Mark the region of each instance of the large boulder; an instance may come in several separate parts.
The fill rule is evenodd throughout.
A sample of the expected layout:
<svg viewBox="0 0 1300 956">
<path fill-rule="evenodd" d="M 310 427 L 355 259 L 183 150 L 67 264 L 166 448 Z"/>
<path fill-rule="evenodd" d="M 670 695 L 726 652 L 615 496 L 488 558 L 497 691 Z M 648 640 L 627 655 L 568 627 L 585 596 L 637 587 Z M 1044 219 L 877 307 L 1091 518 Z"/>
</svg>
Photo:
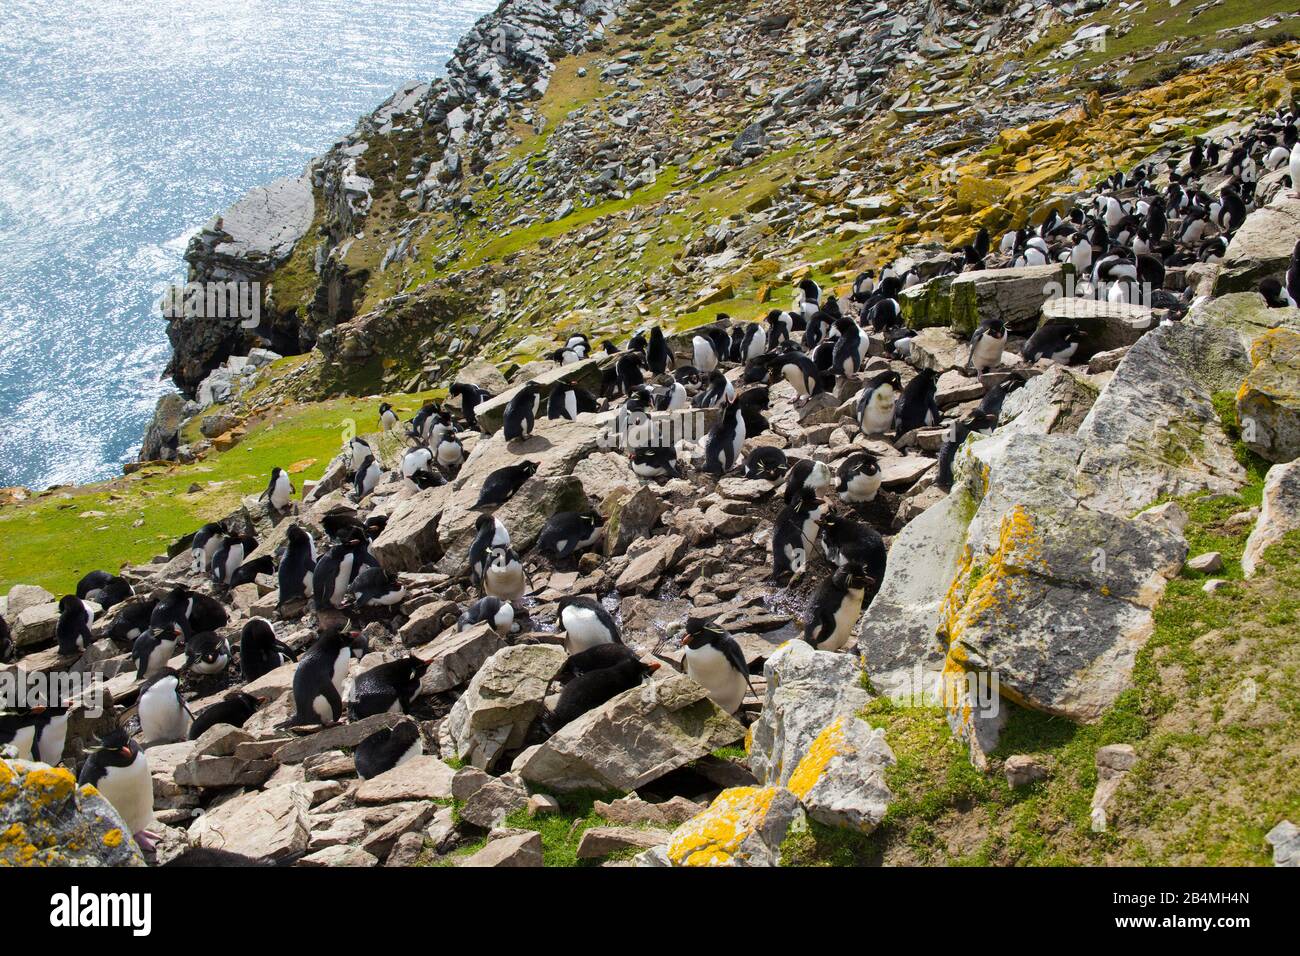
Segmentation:
<svg viewBox="0 0 1300 956">
<path fill-rule="evenodd" d="M 667 847 L 649 851 L 637 859 L 642 865 L 685 867 L 768 867 L 780 865 L 780 846 L 789 834 L 805 827 L 804 814 L 798 799 L 790 790 L 779 787 L 738 787 L 723 791 L 708 809 L 674 831 Z"/>
<path fill-rule="evenodd" d="M 1253 367 L 1237 394 L 1237 412 L 1244 444 L 1270 462 L 1288 462 L 1300 455 L 1300 332 L 1289 328 L 1278 328 L 1266 333 L 1255 340 L 1251 347 L 1250 356 Z"/>
<path fill-rule="evenodd" d="M 251 792 L 232 798 L 199 817 L 190 827 L 189 836 L 194 845 L 227 851 L 257 858 L 276 860 L 299 854 L 306 850 L 310 834 L 309 811 L 311 796 L 309 788 L 302 784 L 290 784 L 263 791 Z"/>
<path fill-rule="evenodd" d="M 91 786 L 79 787 L 71 771 L 34 762 L 15 760 L 0 760 L 0 866 L 15 867 L 44 866 L 144 866 L 145 862 L 123 819 L 116 809 Z"/>
<path fill-rule="evenodd" d="M 761 716 L 753 726 L 748 765 L 758 781 L 766 785 L 786 785 L 818 736 L 838 718 L 855 716 L 871 700 L 871 694 L 861 686 L 861 671 L 857 659 L 852 655 L 815 650 L 803 640 L 792 640 L 783 645 L 765 661 L 764 670 L 767 687 Z"/>
<path fill-rule="evenodd" d="M 1232 493 L 1245 481 L 1245 471 L 1238 462 L 1211 400 L 1215 392 L 1235 391 L 1250 368 L 1236 333 L 1214 326 L 1191 327 L 1178 324 L 1155 328 L 1130 349 L 1077 431 L 1083 445 L 1079 467 L 1083 476 L 1081 504 L 1119 514 L 1130 514 L 1164 497 L 1176 497 L 1202 490 Z"/>
<path fill-rule="evenodd" d="M 1300 529 L 1300 460 L 1283 464 L 1275 465 L 1267 472 L 1259 517 L 1246 543 L 1241 561 L 1243 572 L 1247 578 L 1254 576 L 1267 549 L 1281 540 L 1286 534 Z"/>
<path fill-rule="evenodd" d="M 1213 325 L 1236 330 L 1240 336 L 1243 347 L 1248 349 L 1259 336 L 1274 329 L 1284 327 L 1300 331 L 1300 309 L 1291 307 L 1279 308 L 1270 308 L 1258 291 L 1249 291 L 1205 299 L 1194 304 L 1183 321 L 1190 325 Z"/>
<path fill-rule="evenodd" d="M 935 326 L 947 326 L 968 337 L 983 320 L 999 319 L 1015 329 L 1032 328 L 1037 322 L 1044 302 L 1064 294 L 1065 268 L 1058 264 L 1048 265 L 967 272 L 952 276 L 940 276 L 905 290 L 900 296 L 902 318 L 908 327 L 917 329 Z"/>
<path fill-rule="evenodd" d="M 491 769 L 504 752 L 521 747 L 534 720 L 541 712 L 550 683 L 566 661 L 565 649 L 554 645 L 539 644 L 505 647 L 495 653 L 483 664 L 449 714 L 441 730 L 456 757 L 481 769 Z"/>
<path fill-rule="evenodd" d="M 450 630 L 434 641 L 418 648 L 413 655 L 428 665 L 421 679 L 418 695 L 422 697 L 446 692 L 462 685 L 473 678 L 488 659 L 503 648 L 505 642 L 490 624 L 485 622 L 462 631 Z"/>
<path fill-rule="evenodd" d="M 546 402 L 552 389 L 558 382 L 581 387 L 595 394 L 600 395 L 603 370 L 613 364 L 613 357 L 602 353 L 572 364 L 554 367 L 532 378 L 541 388 L 541 418 L 545 417 Z M 495 434 L 502 426 L 506 408 L 526 382 L 520 381 L 514 386 L 479 405 L 474 412 L 481 430 L 485 434 Z"/>
<path fill-rule="evenodd" d="M 712 702 L 704 688 L 684 675 L 675 674 L 634 687 L 560 729 L 546 743 L 522 752 L 512 767 L 528 782 L 539 787 L 563 791 L 590 789 L 632 791 L 719 748 L 733 744 L 744 737 L 744 728 Z"/>
<path fill-rule="evenodd" d="M 1255 290 L 1260 280 L 1269 276 L 1281 277 L 1286 269 L 1296 242 L 1300 237 L 1300 199 L 1294 198 L 1292 190 L 1280 190 L 1269 205 L 1251 212 L 1232 238 L 1215 281 L 1215 295 Z"/>
<path fill-rule="evenodd" d="M 870 727 L 861 717 L 843 715 L 831 722 L 816 738 L 788 780 L 787 786 L 799 799 L 811 818 L 828 825 L 852 828 L 866 834 L 873 831 L 884 818 L 892 795 L 885 778 L 886 769 L 895 764 L 895 758 L 885 739 L 884 729 Z"/>
<path fill-rule="evenodd" d="M 453 490 L 450 484 L 423 491 L 399 504 L 391 514 L 383 531 L 371 546 L 376 559 L 387 573 L 394 574 L 403 571 L 415 571 L 441 557 L 438 535 L 438 524 Z"/>
<path fill-rule="evenodd" d="M 1084 376 L 1072 369 L 1059 365 L 1053 365 L 1042 374 L 1033 377 L 1021 388 L 1014 391 L 1005 399 L 1000 420 L 999 435 L 1020 434 L 1071 434 L 1077 431 L 1098 397 L 1099 389 Z"/>
<path fill-rule="evenodd" d="M 1060 297 L 1045 302 L 1041 309 L 1041 324 L 1066 323 L 1078 326 L 1086 335 L 1080 348 L 1079 359 L 1087 359 L 1096 353 L 1133 345 L 1157 324 L 1151 308 L 1137 304 L 1117 303 L 1077 297 Z"/>
<path fill-rule="evenodd" d="M 510 530 L 515 550 L 522 552 L 534 543 L 547 519 L 559 511 L 586 511 L 588 503 L 580 482 L 570 476 L 577 463 L 598 450 L 599 440 L 597 426 L 604 417 L 580 416 L 581 421 L 539 419 L 534 432 L 528 439 L 508 444 L 499 433 L 479 442 L 465 464 L 445 502 L 437 527 L 437 543 L 443 555 L 438 570 L 454 576 L 467 570 L 468 549 L 475 534 L 475 522 L 482 512 L 474 508 L 486 478 L 498 469 L 527 460 L 536 462 L 539 468 L 514 497 L 495 513 Z M 377 549 L 387 535 L 387 530 L 376 543 Z"/>
<path fill-rule="evenodd" d="M 996 549 L 976 541 L 964 571 L 958 575 L 941 612 L 940 636 L 948 645 L 949 670 L 993 675 L 1002 695 L 1036 709 L 1082 721 L 1096 720 L 1129 684 L 1136 654 L 1154 629 L 1152 610 L 1169 580 L 1178 574 L 1188 553 L 1185 539 L 1164 527 L 1043 500 L 1015 505 L 1002 515 Z"/>
</svg>

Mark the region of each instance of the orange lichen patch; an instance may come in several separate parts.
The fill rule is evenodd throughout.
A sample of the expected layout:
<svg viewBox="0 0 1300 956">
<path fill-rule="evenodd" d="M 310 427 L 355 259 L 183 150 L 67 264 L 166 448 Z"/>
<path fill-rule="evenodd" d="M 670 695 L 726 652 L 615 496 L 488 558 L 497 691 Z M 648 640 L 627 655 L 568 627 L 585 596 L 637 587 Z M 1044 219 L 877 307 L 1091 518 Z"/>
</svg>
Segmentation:
<svg viewBox="0 0 1300 956">
<path fill-rule="evenodd" d="M 841 716 L 825 728 L 813 742 L 806 754 L 797 766 L 788 783 L 788 788 L 801 800 L 805 799 L 823 775 L 831 760 L 845 752 L 845 716 Z"/>
<path fill-rule="evenodd" d="M 30 866 L 35 863 L 39 851 L 32 841 L 23 825 L 19 823 L 12 823 L 0 836 L 0 865 Z"/>
<path fill-rule="evenodd" d="M 102 840 L 105 845 L 115 849 L 122 844 L 124 837 L 122 830 L 119 828 L 113 828 L 104 834 Z"/>
<path fill-rule="evenodd" d="M 32 805 L 39 807 L 62 801 L 70 797 L 76 789 L 76 780 L 67 769 L 40 767 L 29 771 L 24 778 L 22 784 L 24 789 L 37 792 Z"/>
<path fill-rule="evenodd" d="M 708 809 L 681 826 L 676 832 L 668 848 L 668 856 L 673 865 L 699 867 L 728 865 L 737 854 L 744 840 L 762 824 L 778 792 L 777 788 L 738 787 L 723 791 Z"/>
</svg>

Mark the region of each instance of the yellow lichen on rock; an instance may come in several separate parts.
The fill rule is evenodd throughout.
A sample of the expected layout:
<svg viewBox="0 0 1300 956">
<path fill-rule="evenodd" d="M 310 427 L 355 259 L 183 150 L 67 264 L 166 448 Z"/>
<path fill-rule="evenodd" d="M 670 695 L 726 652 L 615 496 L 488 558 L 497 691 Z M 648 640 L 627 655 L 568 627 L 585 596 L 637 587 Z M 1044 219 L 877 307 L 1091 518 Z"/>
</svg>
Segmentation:
<svg viewBox="0 0 1300 956">
<path fill-rule="evenodd" d="M 813 742 L 791 776 L 787 786 L 798 797 L 802 800 L 806 799 L 813 788 L 822 776 L 832 759 L 844 752 L 846 716 L 841 716 L 825 728 Z"/>
<path fill-rule="evenodd" d="M 745 854 L 741 846 L 762 824 L 781 788 L 738 787 L 723 791 L 705 811 L 679 827 L 668 847 L 668 857 L 672 865 L 698 867 L 723 866 L 744 861 L 736 858 Z"/>
</svg>

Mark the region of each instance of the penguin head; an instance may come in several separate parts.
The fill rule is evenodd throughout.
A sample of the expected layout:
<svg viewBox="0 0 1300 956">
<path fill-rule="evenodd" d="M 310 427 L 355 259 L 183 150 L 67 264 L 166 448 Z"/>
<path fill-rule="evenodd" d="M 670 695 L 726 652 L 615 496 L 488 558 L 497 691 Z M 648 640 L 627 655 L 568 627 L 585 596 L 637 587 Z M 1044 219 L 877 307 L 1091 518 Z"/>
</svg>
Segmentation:
<svg viewBox="0 0 1300 956">
<path fill-rule="evenodd" d="M 684 649 L 695 650 L 716 644 L 726 636 L 726 632 L 715 625 L 716 615 L 689 614 L 687 618 L 681 637 L 681 645 Z"/>
<path fill-rule="evenodd" d="M 846 591 L 858 590 L 868 593 L 874 594 L 878 587 L 878 582 L 862 568 L 858 566 L 851 565 L 838 569 L 833 576 L 833 581 L 836 587 Z"/>
<path fill-rule="evenodd" d="M 98 739 L 98 746 L 93 752 L 98 756 L 98 762 L 105 766 L 114 767 L 125 767 L 133 763 L 139 750 L 138 746 L 129 736 L 124 728 L 118 727 Z"/>
<path fill-rule="evenodd" d="M 873 453 L 863 451 L 854 455 L 848 460 L 854 473 L 867 476 L 873 476 L 880 473 L 879 460 Z"/>
<path fill-rule="evenodd" d="M 85 606 L 79 598 L 75 595 L 69 594 L 61 598 L 58 604 L 58 608 L 61 615 L 77 616 L 86 612 Z"/>
<path fill-rule="evenodd" d="M 518 467 L 519 473 L 526 478 L 530 478 L 536 474 L 540 466 L 540 462 L 524 460 Z"/>
</svg>

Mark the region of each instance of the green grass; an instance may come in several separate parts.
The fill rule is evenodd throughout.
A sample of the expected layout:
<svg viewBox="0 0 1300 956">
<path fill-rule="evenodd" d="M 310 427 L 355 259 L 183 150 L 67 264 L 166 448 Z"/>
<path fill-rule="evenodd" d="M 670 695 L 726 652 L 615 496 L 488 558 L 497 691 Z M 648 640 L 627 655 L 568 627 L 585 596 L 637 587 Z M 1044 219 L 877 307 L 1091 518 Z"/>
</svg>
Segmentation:
<svg viewBox="0 0 1300 956">
<path fill-rule="evenodd" d="M 19 583 L 41 585 L 57 595 L 72 591 L 79 577 L 94 569 L 117 570 L 121 565 L 141 562 L 166 551 L 171 542 L 238 508 L 242 497 L 264 491 L 272 466 L 301 468 L 291 477 L 300 494 L 303 480 L 317 480 L 341 447 L 343 428 L 352 420 L 358 433 L 377 431 L 377 399 L 351 398 L 276 409 L 251 427 L 246 438 L 226 453 L 212 453 L 194 464 L 174 467 L 152 467 L 107 483 L 41 493 L 22 503 L 0 509 L 0 594 Z M 424 395 L 394 395 L 386 399 L 402 413 L 415 411 L 424 400 Z M 188 490 L 195 483 L 201 487 L 196 493 Z M 89 511 L 103 514 L 80 517 Z"/>
</svg>

